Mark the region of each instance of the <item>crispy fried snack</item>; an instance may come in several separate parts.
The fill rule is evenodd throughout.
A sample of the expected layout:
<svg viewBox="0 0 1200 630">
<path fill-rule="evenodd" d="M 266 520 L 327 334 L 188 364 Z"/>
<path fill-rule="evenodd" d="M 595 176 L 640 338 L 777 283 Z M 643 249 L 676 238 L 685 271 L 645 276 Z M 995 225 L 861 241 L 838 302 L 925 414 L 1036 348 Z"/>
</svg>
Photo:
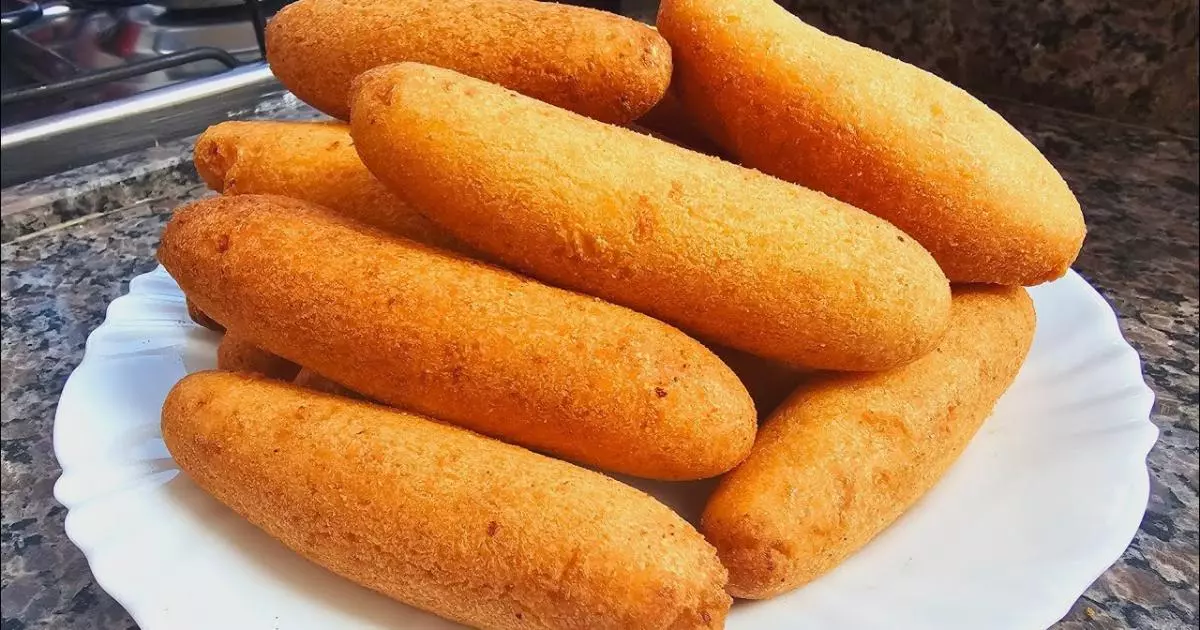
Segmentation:
<svg viewBox="0 0 1200 630">
<path fill-rule="evenodd" d="M 408 206 L 384 187 L 364 166 L 356 153 L 347 124 L 328 122 L 228 121 L 209 127 L 196 142 L 194 160 L 197 171 L 211 189 L 224 194 L 277 194 L 315 203 L 354 219 L 400 236 L 468 255 L 474 255 L 466 246 Z"/>
<path fill-rule="evenodd" d="M 637 119 L 662 98 L 671 77 L 671 50 L 654 29 L 627 18 L 592 9 L 530 0 L 465 0 L 453 2 L 418 0 L 301 0 L 283 8 L 266 27 L 268 62 L 279 80 L 305 102 L 337 118 L 347 119 L 349 87 L 356 75 L 377 66 L 400 61 L 416 61 L 454 69 L 603 121 L 621 124 Z"/>
<path fill-rule="evenodd" d="M 721 628 L 731 602 L 723 589 L 726 573 L 712 548 L 687 522 L 651 497 L 606 476 L 412 414 L 235 373 L 203 372 L 187 376 L 174 387 L 164 403 L 161 433 L 179 467 L 205 491 L 304 557 L 344 577 L 400 601 L 477 628 L 635 630 Z"/>
<path fill-rule="evenodd" d="M 774 596 L 802 585 L 835 567 L 881 532 L 931 488 L 958 457 L 1016 375 L 1030 347 L 1035 326 L 1034 306 L 1024 288 L 976 287 L 955 288 L 950 329 L 936 350 L 899 370 L 857 375 L 827 375 L 801 386 L 764 425 L 749 459 L 723 478 L 704 511 L 701 528 L 730 572 L 729 592 L 736 597 L 759 599 Z"/>
<path fill-rule="evenodd" d="M 201 200 L 178 210 L 163 235 L 158 258 L 198 305 L 261 347 L 311 369 L 366 396 L 603 469 L 657 479 L 692 479 L 713 476 L 735 466 L 750 450 L 756 429 L 752 400 L 734 374 L 703 345 L 664 323 L 597 299 L 542 285 L 523 277 L 362 226 L 321 207 L 282 197 L 242 195 Z"/>
<path fill-rule="evenodd" d="M 359 154 L 372 173 L 414 207 L 471 246 L 546 282 L 592 294 L 662 319 L 706 339 L 799 367 L 851 370 L 885 369 L 911 360 L 930 350 L 945 328 L 950 298 L 948 283 L 932 257 L 914 241 L 884 221 L 823 195 L 623 128 L 606 125 L 449 70 L 405 62 L 372 70 L 358 79 L 351 126 Z"/>
<path fill-rule="evenodd" d="M 823 192 L 885 218 L 915 238 L 931 252 L 952 282 L 981 282 L 1030 286 L 1062 276 L 1079 252 L 1086 231 L 1079 204 L 1060 175 L 1030 142 L 991 109 L 964 91 L 923 70 L 809 27 L 770 0 L 663 0 L 657 26 L 672 45 L 676 65 L 673 87 L 708 134 L 744 165 Z"/>
</svg>

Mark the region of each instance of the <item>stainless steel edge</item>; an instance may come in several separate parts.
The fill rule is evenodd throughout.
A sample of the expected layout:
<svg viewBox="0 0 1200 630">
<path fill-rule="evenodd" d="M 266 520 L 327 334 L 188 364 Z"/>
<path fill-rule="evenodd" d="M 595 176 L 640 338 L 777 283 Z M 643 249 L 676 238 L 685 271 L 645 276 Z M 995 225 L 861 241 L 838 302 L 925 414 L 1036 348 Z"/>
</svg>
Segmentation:
<svg viewBox="0 0 1200 630">
<path fill-rule="evenodd" d="M 5 187 L 197 133 L 214 123 L 253 108 L 266 97 L 284 90 L 264 63 L 256 63 L 209 77 L 150 91 L 131 97 L 7 128 L 0 132 L 0 186 Z"/>
</svg>

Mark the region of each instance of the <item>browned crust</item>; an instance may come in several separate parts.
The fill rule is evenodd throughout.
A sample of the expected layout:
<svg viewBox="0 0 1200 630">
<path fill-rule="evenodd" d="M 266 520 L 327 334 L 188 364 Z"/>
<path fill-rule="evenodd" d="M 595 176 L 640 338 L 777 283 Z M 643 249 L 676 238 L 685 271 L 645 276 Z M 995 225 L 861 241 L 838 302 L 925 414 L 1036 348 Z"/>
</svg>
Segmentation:
<svg viewBox="0 0 1200 630">
<path fill-rule="evenodd" d="M 252 373 L 279 380 L 289 381 L 295 378 L 300 369 L 295 363 L 262 349 L 249 340 L 233 332 L 226 332 L 217 347 L 217 367 L 221 370 Z"/>
<path fill-rule="evenodd" d="M 392 62 L 415 61 L 446 67 L 493 82 L 596 119 L 619 124 L 629 123 L 650 109 L 662 97 L 671 77 L 671 49 L 652 28 L 630 19 L 596 10 L 533 0 L 466 0 L 449 3 L 418 0 L 301 0 L 283 8 L 267 26 L 268 61 L 279 80 L 305 102 L 337 118 L 347 119 L 349 88 L 354 77 L 371 68 Z"/>
<path fill-rule="evenodd" d="M 307 368 L 301 368 L 292 382 L 299 387 L 319 392 L 355 399 L 366 400 L 365 397 Z"/>
<path fill-rule="evenodd" d="M 398 600 L 474 627 L 500 630 L 539 629 L 639 630 L 721 628 L 731 601 L 722 589 L 726 576 L 711 546 L 683 519 L 647 495 L 597 473 L 411 414 L 232 373 L 204 372 L 187 376 L 172 389 L 163 406 L 162 432 L 169 451 L 184 472 L 204 490 L 295 551 L 327 569 Z"/>
<path fill-rule="evenodd" d="M 949 285 L 933 258 L 920 245 L 886 222 L 824 195 L 622 128 L 603 124 L 446 69 L 407 63 L 376 68 L 358 78 L 351 128 L 361 159 L 384 184 L 403 193 L 408 203 L 465 242 L 512 267 L 554 284 L 595 295 L 662 319 L 703 338 L 792 365 L 820 369 L 867 370 L 898 366 L 928 351 L 942 334 L 949 309 Z"/>
<path fill-rule="evenodd" d="M 891 221 L 930 250 L 951 281 L 1033 285 L 1062 276 L 1079 252 L 1086 231 L 1079 204 L 1060 175 L 1028 140 L 988 107 L 964 91 L 923 70 L 811 28 L 770 0 L 663 0 L 657 28 L 672 44 L 676 67 L 672 85 L 700 125 L 743 164 L 829 194 Z"/>
<path fill-rule="evenodd" d="M 607 470 L 660 479 L 703 478 L 731 469 L 749 451 L 756 428 L 752 401 L 733 373 L 702 345 L 663 323 L 602 301 L 546 286 L 502 270 L 453 256 L 355 224 L 319 207 L 282 197 L 244 195 L 201 200 L 178 210 L 163 235 L 158 258 L 198 305 L 261 347 L 311 369 L 373 399 L 407 408 Z"/>
<path fill-rule="evenodd" d="M 324 206 L 343 215 L 400 236 L 471 256 L 476 255 L 469 248 L 424 217 L 387 190 L 363 165 L 356 152 L 347 125 L 327 122 L 258 121 L 228 121 L 209 127 L 196 142 L 194 160 L 198 173 L 212 190 L 228 195 L 247 194 L 277 194 Z"/>
<path fill-rule="evenodd" d="M 829 375 L 799 388 L 764 425 L 750 457 L 722 480 L 705 509 L 700 527 L 715 546 L 730 574 L 729 592 L 736 597 L 762 599 L 794 589 L 829 571 L 876 536 L 930 489 L 954 462 L 1016 376 L 1030 346 L 1036 322 L 1032 303 L 1024 288 L 978 287 L 956 288 L 949 331 L 934 352 L 900 369 L 865 375 Z"/>
<path fill-rule="evenodd" d="M 193 322 L 203 327 L 216 332 L 225 332 L 224 326 L 214 320 L 197 307 L 190 299 L 186 299 L 186 306 L 189 317 Z"/>
</svg>

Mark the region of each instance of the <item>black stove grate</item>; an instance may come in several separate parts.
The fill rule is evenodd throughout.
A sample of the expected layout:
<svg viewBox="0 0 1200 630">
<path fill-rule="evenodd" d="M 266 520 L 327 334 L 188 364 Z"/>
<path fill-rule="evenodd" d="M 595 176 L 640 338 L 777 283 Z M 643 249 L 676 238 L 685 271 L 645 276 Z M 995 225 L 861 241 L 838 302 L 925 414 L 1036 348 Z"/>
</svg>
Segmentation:
<svg viewBox="0 0 1200 630">
<path fill-rule="evenodd" d="M 33 86 L 17 87 L 0 91 L 0 105 L 10 105 L 44 99 L 59 97 L 71 92 L 103 85 L 202 61 L 215 61 L 230 69 L 238 66 L 241 62 L 227 51 L 211 47 L 197 47 L 193 48 L 90 72 L 81 72 L 63 79 L 45 82 Z M 3 4 L 3 13 L 0 19 L 4 37 L 16 36 L 10 32 L 41 19 L 44 11 L 38 2 L 5 0 Z M 266 16 L 260 0 L 243 0 L 248 10 L 262 60 L 266 58 L 265 32 Z"/>
</svg>

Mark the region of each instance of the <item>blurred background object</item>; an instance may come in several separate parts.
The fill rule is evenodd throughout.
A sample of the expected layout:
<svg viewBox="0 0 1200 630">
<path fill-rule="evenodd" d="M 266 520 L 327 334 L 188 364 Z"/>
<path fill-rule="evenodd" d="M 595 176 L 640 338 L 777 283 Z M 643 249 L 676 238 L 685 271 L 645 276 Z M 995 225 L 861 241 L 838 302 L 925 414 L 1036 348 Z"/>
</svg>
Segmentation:
<svg viewBox="0 0 1200 630">
<path fill-rule="evenodd" d="M 193 133 L 237 111 L 255 106 L 267 94 L 282 91 L 263 63 L 262 27 L 267 17 L 287 2 L 283 0 L 0 0 L 3 16 L 0 34 L 0 147 L 4 156 L 1 185 L 6 186 Z"/>
<path fill-rule="evenodd" d="M 263 58 L 254 28 L 253 5 L 242 0 L 156 0 L 147 3 L 134 0 L 53 0 L 37 2 L 29 0 L 2 0 L 3 12 L 2 98 L 3 108 L 0 121 L 4 127 L 127 97 L 166 85 L 212 75 Z M 275 11 L 284 1 L 260 3 L 263 10 Z"/>
</svg>

